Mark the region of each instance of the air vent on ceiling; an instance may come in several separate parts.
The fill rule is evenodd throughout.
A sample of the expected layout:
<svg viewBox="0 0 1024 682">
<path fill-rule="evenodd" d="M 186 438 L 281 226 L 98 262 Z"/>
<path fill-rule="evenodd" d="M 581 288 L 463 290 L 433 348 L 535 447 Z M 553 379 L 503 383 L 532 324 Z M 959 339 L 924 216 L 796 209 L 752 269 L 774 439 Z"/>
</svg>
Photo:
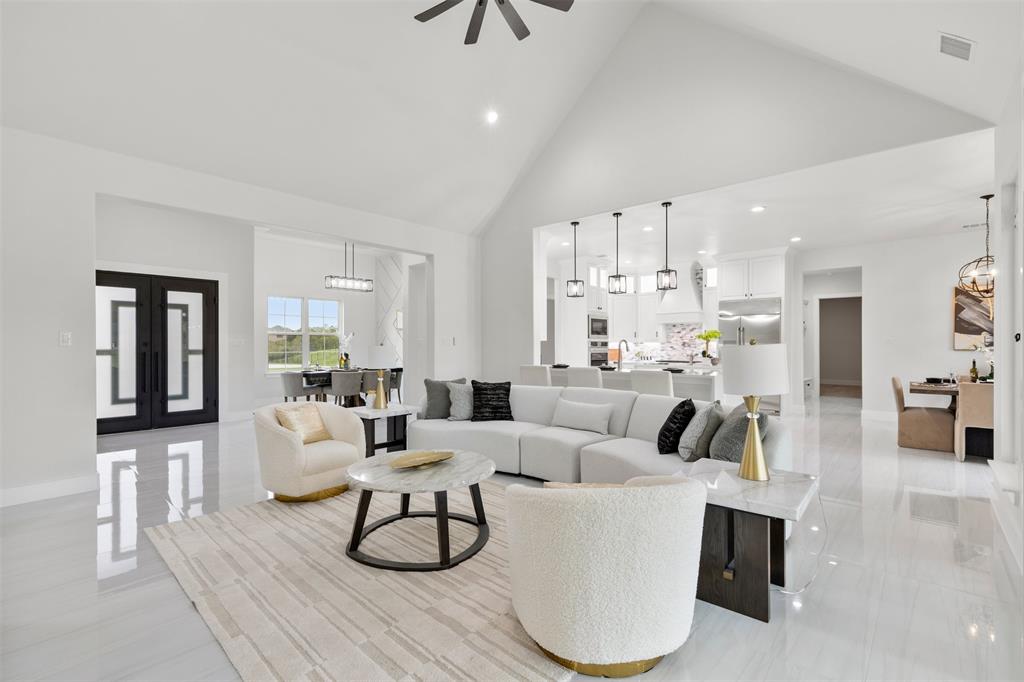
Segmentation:
<svg viewBox="0 0 1024 682">
<path fill-rule="evenodd" d="M 952 34 L 940 33 L 940 52 L 947 55 L 967 61 L 969 62 L 974 42 L 968 39 L 958 36 Z"/>
</svg>

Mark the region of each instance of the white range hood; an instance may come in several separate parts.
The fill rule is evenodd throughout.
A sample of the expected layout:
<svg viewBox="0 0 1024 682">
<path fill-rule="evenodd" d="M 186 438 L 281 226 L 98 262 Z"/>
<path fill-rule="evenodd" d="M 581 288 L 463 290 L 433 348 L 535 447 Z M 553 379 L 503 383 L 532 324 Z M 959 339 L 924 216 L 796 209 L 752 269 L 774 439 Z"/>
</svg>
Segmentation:
<svg viewBox="0 0 1024 682">
<path fill-rule="evenodd" d="M 659 306 L 656 318 L 659 324 L 696 323 L 703 323 L 703 292 L 699 290 L 696 276 L 696 269 L 700 267 L 696 262 L 689 268 L 679 272 L 678 289 L 666 291 Z"/>
</svg>

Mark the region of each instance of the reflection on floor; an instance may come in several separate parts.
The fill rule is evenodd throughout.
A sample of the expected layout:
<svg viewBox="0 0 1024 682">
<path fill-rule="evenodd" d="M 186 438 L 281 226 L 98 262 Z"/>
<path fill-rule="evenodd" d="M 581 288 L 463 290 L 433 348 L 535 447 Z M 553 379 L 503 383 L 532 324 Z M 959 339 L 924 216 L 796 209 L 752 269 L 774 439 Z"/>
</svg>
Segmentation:
<svg viewBox="0 0 1024 682">
<path fill-rule="evenodd" d="M 1022 679 L 1022 635 L 1019 580 L 988 501 L 991 473 L 983 461 L 957 462 L 947 454 L 897 449 L 893 424 L 861 424 L 857 400 L 827 397 L 809 407 L 807 419 L 794 421 L 800 469 L 820 473 L 823 511 L 816 503 L 795 530 L 787 549 L 791 591 L 814 579 L 801 594 L 773 594 L 773 619 L 767 625 L 698 601 L 690 640 L 643 679 Z M 0 678 L 117 679 L 237 679 L 234 669 L 143 533 L 143 528 L 266 499 L 256 468 L 251 423 L 231 423 L 100 437 L 97 457 L 100 491 L 0 511 L 2 622 Z M 506 484 L 520 479 L 500 475 Z"/>
<path fill-rule="evenodd" d="M 820 384 L 820 396 L 827 397 L 853 398 L 858 400 L 862 398 L 862 387 L 845 385 L 827 384 Z"/>
</svg>

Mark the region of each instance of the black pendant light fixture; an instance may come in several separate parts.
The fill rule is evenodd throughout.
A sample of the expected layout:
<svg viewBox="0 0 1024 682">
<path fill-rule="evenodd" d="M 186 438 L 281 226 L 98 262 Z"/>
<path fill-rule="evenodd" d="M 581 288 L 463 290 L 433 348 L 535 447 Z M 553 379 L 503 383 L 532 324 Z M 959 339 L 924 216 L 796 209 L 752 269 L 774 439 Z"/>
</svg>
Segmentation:
<svg viewBox="0 0 1024 682">
<path fill-rule="evenodd" d="M 580 298 L 584 296 L 584 281 L 577 278 L 577 233 L 578 221 L 573 221 L 571 224 L 573 232 L 573 279 L 567 281 L 567 289 L 566 294 L 568 298 Z"/>
<path fill-rule="evenodd" d="M 616 246 L 615 269 L 615 274 L 608 277 L 608 294 L 623 294 L 627 293 L 627 277 L 619 273 L 619 219 L 623 213 L 620 212 L 613 213 L 616 223 Z"/>
<path fill-rule="evenodd" d="M 338 289 L 368 293 L 373 291 L 373 280 L 366 278 L 359 278 L 355 276 L 355 244 L 352 245 L 352 277 L 348 273 L 348 243 L 345 241 L 344 250 L 344 276 L 330 275 L 325 275 L 325 288 L 330 289 Z"/>
<path fill-rule="evenodd" d="M 985 201 L 986 210 L 985 227 L 986 231 L 985 244 L 985 256 L 972 260 L 960 268 L 959 275 L 959 287 L 984 299 L 992 299 L 994 294 L 996 271 L 994 257 L 990 255 L 989 243 L 990 239 L 989 204 L 995 194 L 987 194 L 979 197 Z"/>
<path fill-rule="evenodd" d="M 668 209 L 672 206 L 672 202 L 666 201 L 661 204 L 665 211 L 665 265 L 663 270 L 658 270 L 656 274 L 656 289 L 662 291 L 673 290 L 677 289 L 677 271 L 669 268 L 668 262 L 669 258 L 668 237 Z"/>
</svg>

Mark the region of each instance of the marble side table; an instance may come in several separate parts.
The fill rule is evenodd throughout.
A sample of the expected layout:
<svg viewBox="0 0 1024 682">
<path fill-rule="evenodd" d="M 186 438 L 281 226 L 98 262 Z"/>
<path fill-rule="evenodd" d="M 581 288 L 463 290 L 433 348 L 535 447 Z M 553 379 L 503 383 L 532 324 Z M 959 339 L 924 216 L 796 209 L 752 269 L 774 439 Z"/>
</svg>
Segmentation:
<svg viewBox="0 0 1024 682">
<path fill-rule="evenodd" d="M 448 569 L 475 555 L 487 542 L 489 534 L 479 483 L 495 473 L 495 465 L 493 461 L 475 452 L 459 450 L 451 459 L 423 467 L 397 470 L 391 468 L 390 462 L 406 452 L 402 451 L 373 457 L 350 465 L 347 472 L 350 487 L 361 490 L 350 542 L 345 554 L 356 561 L 377 568 L 401 571 L 432 571 Z M 404 562 L 370 556 L 359 550 L 360 543 L 371 533 L 388 524 L 405 519 L 420 517 L 436 517 L 439 561 L 433 562 Z M 365 525 L 373 492 L 395 493 L 401 495 L 400 512 Z M 454 520 L 476 526 L 477 538 L 470 546 L 453 557 L 449 545 L 449 520 Z M 467 486 L 470 490 L 475 516 L 448 512 L 447 490 Z M 434 493 L 435 511 L 409 511 L 410 497 L 414 493 Z"/>
<path fill-rule="evenodd" d="M 360 418 L 363 422 L 366 447 L 365 457 L 373 457 L 378 449 L 385 448 L 390 452 L 404 450 L 407 446 L 406 434 L 408 417 L 418 412 L 417 408 L 407 406 L 399 404 L 391 404 L 383 409 L 378 409 L 368 406 L 350 408 L 351 412 Z M 386 420 L 387 440 L 382 443 L 376 443 L 376 424 L 377 420 Z"/>
</svg>

